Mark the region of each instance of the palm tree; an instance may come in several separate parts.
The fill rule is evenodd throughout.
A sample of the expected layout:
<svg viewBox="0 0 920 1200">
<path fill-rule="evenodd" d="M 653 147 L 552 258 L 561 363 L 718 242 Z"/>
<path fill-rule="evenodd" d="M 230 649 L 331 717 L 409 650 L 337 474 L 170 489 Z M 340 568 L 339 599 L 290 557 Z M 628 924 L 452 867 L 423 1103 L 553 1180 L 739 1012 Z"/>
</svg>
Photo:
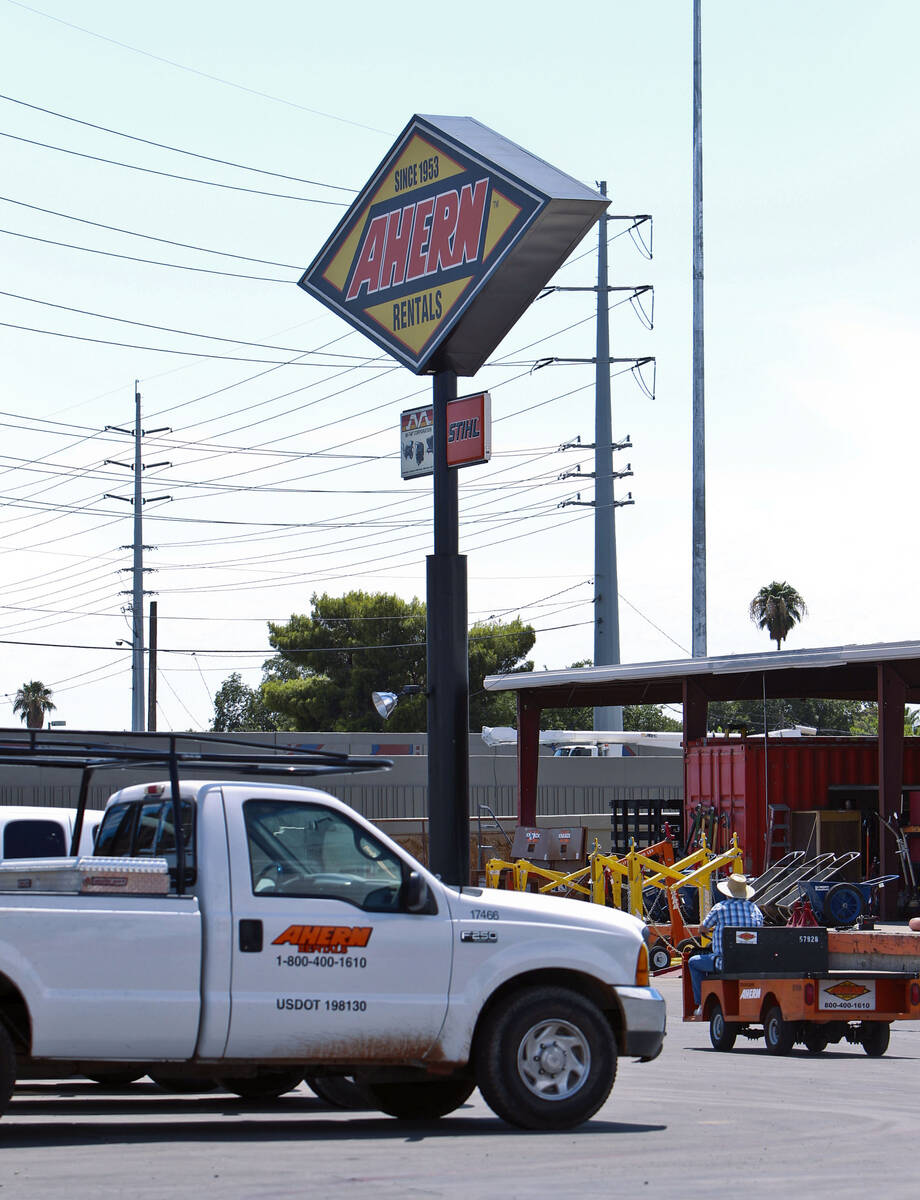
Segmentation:
<svg viewBox="0 0 920 1200">
<path fill-rule="evenodd" d="M 782 642 L 795 625 L 807 614 L 807 608 L 804 600 L 797 590 L 784 581 L 774 581 L 761 588 L 750 603 L 749 614 L 752 621 L 761 629 L 766 628 L 780 650 Z"/>
<path fill-rule="evenodd" d="M 27 720 L 28 729 L 40 729 L 43 725 L 45 713 L 54 710 L 56 706 L 52 701 L 50 689 L 39 681 L 32 681 L 22 685 L 17 691 L 12 710 L 21 714 L 21 720 Z"/>
</svg>

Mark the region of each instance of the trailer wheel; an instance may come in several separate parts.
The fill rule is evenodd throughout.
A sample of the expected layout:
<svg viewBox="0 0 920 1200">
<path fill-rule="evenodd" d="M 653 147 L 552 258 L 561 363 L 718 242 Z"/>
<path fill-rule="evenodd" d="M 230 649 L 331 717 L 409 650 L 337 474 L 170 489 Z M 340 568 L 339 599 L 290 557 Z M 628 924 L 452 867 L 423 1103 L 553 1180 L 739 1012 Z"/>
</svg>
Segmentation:
<svg viewBox="0 0 920 1200">
<path fill-rule="evenodd" d="M 890 1037 L 890 1024 L 883 1022 L 862 1022 L 860 1029 L 860 1039 L 866 1054 L 872 1057 L 879 1057 L 884 1055 L 889 1045 Z"/>
<path fill-rule="evenodd" d="M 562 986 L 538 986 L 526 992 L 512 993 L 496 1004 L 477 1035 L 475 1057 L 477 1083 L 489 1107 L 507 1123 L 526 1129 L 567 1129 L 587 1121 L 604 1103 L 614 1083 L 617 1064 L 617 1040 L 603 1012 L 591 999 Z"/>
<path fill-rule="evenodd" d="M 0 1114 L 5 1112 L 14 1088 L 16 1077 L 16 1060 L 12 1042 L 4 1025 L 0 1021 Z"/>
<path fill-rule="evenodd" d="M 454 1111 L 466 1101 L 475 1087 L 475 1081 L 463 1078 L 384 1083 L 365 1082 L 361 1085 L 372 1105 L 388 1115 L 410 1121 L 437 1119 Z"/>
<path fill-rule="evenodd" d="M 219 1086 L 245 1100 L 255 1101 L 276 1099 L 298 1087 L 303 1078 L 302 1069 L 292 1068 L 263 1068 L 255 1076 L 221 1077 L 216 1080 Z"/>
<path fill-rule="evenodd" d="M 737 1037 L 737 1027 L 735 1023 L 726 1022 L 722 1008 L 718 1001 L 714 1001 L 710 1009 L 709 1026 L 710 1041 L 714 1049 L 720 1051 L 731 1051 L 734 1045 Z"/>
<path fill-rule="evenodd" d="M 764 1019 L 764 1036 L 768 1052 L 774 1055 L 786 1055 L 792 1050 L 795 1039 L 795 1025 L 784 1020 L 779 1005 L 773 1005 L 767 1012 Z"/>
<path fill-rule="evenodd" d="M 649 961 L 650 970 L 655 973 L 668 969 L 671 964 L 671 952 L 663 943 L 659 942 L 650 950 Z"/>
<path fill-rule="evenodd" d="M 828 1037 L 826 1029 L 821 1024 L 809 1023 L 806 1026 L 803 1037 L 804 1044 L 809 1053 L 816 1054 L 823 1052 L 826 1048 L 828 1044 Z"/>
</svg>

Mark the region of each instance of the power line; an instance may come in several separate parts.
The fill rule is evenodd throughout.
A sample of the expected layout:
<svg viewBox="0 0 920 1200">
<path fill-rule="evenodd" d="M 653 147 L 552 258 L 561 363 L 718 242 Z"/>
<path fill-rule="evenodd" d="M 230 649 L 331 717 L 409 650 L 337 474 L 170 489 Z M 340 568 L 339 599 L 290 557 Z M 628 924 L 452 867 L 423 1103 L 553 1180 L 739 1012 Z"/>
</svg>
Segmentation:
<svg viewBox="0 0 920 1200">
<path fill-rule="evenodd" d="M 335 114 L 312 108 L 284 98 L 217 76 L 153 53 L 68 21 L 28 5 L 19 0 L 7 0 L 14 6 L 105 42 L 216 83 L 301 111 L 372 132 L 386 135 L 387 131 Z"/>
<path fill-rule="evenodd" d="M 32 204 L 5 196 L 0 196 L 0 201 L 37 212 L 101 229 L 176 247 L 263 265 L 295 270 L 302 270 L 297 264 L 286 263 L 223 251 L 130 230 Z"/>
<path fill-rule="evenodd" d="M 20 143 L 50 150 L 86 160 L 131 170 L 146 174 L 220 189 L 266 197 L 284 199 L 302 203 L 341 208 L 348 208 L 346 203 L 327 199 L 298 196 L 284 193 L 275 193 L 264 190 L 182 175 L 74 150 L 65 147 L 28 138 L 0 130 L 0 136 Z"/>
<path fill-rule="evenodd" d="M 199 153 L 117 130 L 21 100 L 1 93 L 0 99 L 39 112 L 76 124 L 138 143 L 169 151 L 200 160 L 285 180 L 355 194 L 357 189 L 326 183 L 251 166 Z"/>
<path fill-rule="evenodd" d="M 221 271 L 215 268 L 207 268 L 178 263 L 155 260 L 108 251 L 5 229 L 0 229 L 0 234 L 40 243 L 116 259 L 148 265 L 153 265 L 196 273 L 230 278 L 291 285 L 295 281 L 272 277 L 268 277 L 236 272 Z"/>
</svg>

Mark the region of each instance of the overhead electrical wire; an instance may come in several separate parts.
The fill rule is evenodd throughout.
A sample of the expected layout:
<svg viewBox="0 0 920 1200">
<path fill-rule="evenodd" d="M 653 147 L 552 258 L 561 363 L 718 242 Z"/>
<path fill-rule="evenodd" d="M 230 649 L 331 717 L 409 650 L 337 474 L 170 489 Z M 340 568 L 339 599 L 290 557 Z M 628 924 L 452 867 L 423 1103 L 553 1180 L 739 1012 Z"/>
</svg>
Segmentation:
<svg viewBox="0 0 920 1200">
<path fill-rule="evenodd" d="M 141 144 L 150 146 L 200 160 L 231 167 L 249 172 L 344 192 L 354 195 L 357 189 L 296 176 L 256 167 L 196 152 L 114 129 L 47 108 L 4 94 L 0 94 L 1 100 L 76 124 Z"/>
<path fill-rule="evenodd" d="M 126 162 L 84 152 L 22 136 L 0 129 L 0 137 L 20 143 L 61 153 L 69 156 L 172 180 L 191 183 L 235 192 L 308 204 L 340 208 L 347 208 L 348 204 L 342 201 L 280 193 L 233 184 L 183 175 Z"/>
<path fill-rule="evenodd" d="M 206 247 L 192 243 L 188 243 L 123 228 L 31 204 L 5 196 L 0 196 L 0 201 L 45 214 L 108 231 L 193 251 L 267 266 L 273 266 L 285 269 L 301 271 L 303 267 L 295 264 L 265 259 Z"/>
<path fill-rule="evenodd" d="M 390 136 L 386 131 L 346 117 L 310 107 L 198 69 L 119 40 L 51 14 L 24 3 L 20 0 L 7 0 L 9 4 L 102 41 L 212 82 L 306 113 L 372 132 Z"/>
</svg>

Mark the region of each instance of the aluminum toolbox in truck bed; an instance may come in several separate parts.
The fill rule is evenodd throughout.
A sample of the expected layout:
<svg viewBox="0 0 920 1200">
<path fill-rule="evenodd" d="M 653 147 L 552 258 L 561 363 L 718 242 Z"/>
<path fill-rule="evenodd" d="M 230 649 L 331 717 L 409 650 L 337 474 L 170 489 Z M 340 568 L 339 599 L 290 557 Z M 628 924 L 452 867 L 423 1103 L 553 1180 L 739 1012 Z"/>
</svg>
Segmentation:
<svg viewBox="0 0 920 1200">
<path fill-rule="evenodd" d="M 45 859 L 0 860 L 0 892 L 17 892 L 28 891 L 45 893 L 94 894 L 167 895 L 169 887 L 168 863 L 163 858 L 128 858 L 82 856 Z"/>
</svg>

